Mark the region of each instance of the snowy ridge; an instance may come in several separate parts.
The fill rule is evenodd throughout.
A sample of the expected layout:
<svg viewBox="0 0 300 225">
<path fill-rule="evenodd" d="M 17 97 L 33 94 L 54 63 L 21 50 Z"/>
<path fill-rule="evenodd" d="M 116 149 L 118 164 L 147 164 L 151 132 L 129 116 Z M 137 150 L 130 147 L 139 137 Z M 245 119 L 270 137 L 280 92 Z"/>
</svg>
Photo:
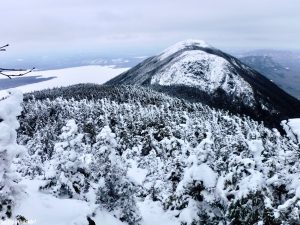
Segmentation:
<svg viewBox="0 0 300 225">
<path fill-rule="evenodd" d="M 156 90 L 184 99 L 195 102 L 200 102 L 216 108 L 229 110 L 231 112 L 237 114 L 245 114 L 255 120 L 264 122 L 266 126 L 273 128 L 275 127 L 283 132 L 280 122 L 287 118 L 300 118 L 300 101 L 299 101 L 285 92 L 268 79 L 233 56 L 213 47 L 202 41 L 192 40 L 187 40 L 176 44 L 167 49 L 159 55 L 148 58 L 136 66 L 123 73 L 107 82 L 106 84 L 113 85 L 139 85 L 148 86 Z"/>
<path fill-rule="evenodd" d="M 199 88 L 199 89 L 211 94 L 215 92 L 218 88 L 222 88 L 226 93 L 236 95 L 234 96 L 240 97 L 244 95 L 248 97 L 248 102 L 254 101 L 253 91 L 250 85 L 241 77 L 235 73 L 231 73 L 234 69 L 228 61 L 223 58 L 213 54 L 210 54 L 200 50 L 186 50 L 177 57 L 173 59 L 168 65 L 154 75 L 151 80 L 151 84 L 157 84 L 166 86 L 177 85 L 185 85 Z"/>
<path fill-rule="evenodd" d="M 177 52 L 182 50 L 185 49 L 196 47 L 207 48 L 212 48 L 212 46 L 211 46 L 204 41 L 202 40 L 195 40 L 189 39 L 191 40 L 187 40 L 179 42 L 173 45 L 165 50 L 159 55 L 159 59 L 162 60 L 163 60 Z"/>
<path fill-rule="evenodd" d="M 234 68 L 228 60 L 215 54 L 211 54 L 203 50 L 202 48 L 215 49 L 211 46 L 202 40 L 188 40 L 179 42 L 167 49 L 157 57 L 161 60 L 165 59 L 177 53 L 181 53 L 174 57 L 165 65 L 152 76 L 150 83 L 153 85 L 158 84 L 163 86 L 182 85 L 190 87 L 195 87 L 211 95 L 220 88 L 225 91 L 228 95 L 232 95 L 236 98 L 240 98 L 249 105 L 252 105 L 254 101 L 254 94 L 250 85 L 236 72 Z"/>
</svg>

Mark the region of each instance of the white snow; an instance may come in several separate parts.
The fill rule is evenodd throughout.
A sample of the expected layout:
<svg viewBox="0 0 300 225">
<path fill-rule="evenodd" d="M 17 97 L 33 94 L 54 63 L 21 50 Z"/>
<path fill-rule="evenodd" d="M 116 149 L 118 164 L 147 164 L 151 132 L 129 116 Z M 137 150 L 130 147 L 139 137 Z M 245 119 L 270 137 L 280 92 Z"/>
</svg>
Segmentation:
<svg viewBox="0 0 300 225">
<path fill-rule="evenodd" d="M 74 119 L 72 119 L 68 121 L 67 122 L 66 126 L 62 128 L 63 133 L 59 136 L 61 137 L 59 138 L 66 139 L 78 131 L 78 127 Z"/>
<path fill-rule="evenodd" d="M 15 215 L 21 215 L 34 224 L 45 225 L 77 225 L 88 224 L 86 217 L 87 215 L 91 215 L 92 211 L 96 206 L 87 202 L 79 200 L 71 199 L 60 199 L 48 194 L 43 193 L 39 191 L 39 188 L 44 182 L 40 180 L 32 180 L 22 179 L 24 180 L 20 183 L 25 186 L 26 195 L 24 197 L 23 201 L 20 202 L 16 209 Z M 97 213 L 96 218 L 92 218 L 97 224 L 106 225 L 125 225 L 122 223 L 117 219 L 113 217 L 110 213 L 103 211 Z"/>
<path fill-rule="evenodd" d="M 10 94 L 6 91 L 0 91 L 0 100 L 7 98 L 9 95 Z"/>
<path fill-rule="evenodd" d="M 161 205 L 158 201 L 154 202 L 146 198 L 145 201 L 137 203 L 140 210 L 142 218 L 143 218 L 142 223 L 142 225 L 180 225 L 180 222 L 174 216 L 174 212 L 169 211 L 165 211 L 163 210 Z"/>
<path fill-rule="evenodd" d="M 217 182 L 215 190 L 216 193 L 223 202 L 227 204 L 228 200 L 226 195 L 226 191 L 224 190 L 225 188 L 225 178 L 223 176 L 219 176 Z"/>
<path fill-rule="evenodd" d="M 68 68 L 55 70 L 39 71 L 34 71 L 26 76 L 40 76 L 40 78 L 47 78 L 54 77 L 53 79 L 31 84 L 29 84 L 17 87 L 17 89 L 22 91 L 23 93 L 35 91 L 50 88 L 67 86 L 82 83 L 93 83 L 102 84 L 116 76 L 127 70 L 129 68 L 117 68 L 113 66 L 104 66 L 93 65 L 89 66 L 85 66 Z M 6 92 L 0 91 L 0 99 L 4 94 Z M 4 77 L 0 76 L 0 83 L 2 79 L 9 79 Z"/>
<path fill-rule="evenodd" d="M 188 206 L 182 210 L 182 212 L 180 214 L 179 219 L 181 222 L 185 222 L 189 224 L 190 224 L 194 221 L 192 220 L 197 218 L 197 212 L 198 206 L 197 202 L 191 199 L 188 203 Z"/>
<path fill-rule="evenodd" d="M 287 136 L 294 140 L 296 142 L 300 142 L 300 118 L 293 118 L 295 119 L 290 119 L 282 121 L 281 125 L 282 125 L 287 134 Z"/>
<path fill-rule="evenodd" d="M 18 174 L 14 170 L 12 163 L 15 156 L 20 153 L 25 152 L 23 147 L 17 144 L 16 140 L 17 138 L 17 128 L 19 128 L 19 123 L 17 118 L 21 113 L 22 109 L 21 104 L 23 99 L 23 95 L 19 92 L 11 89 L 5 99 L 0 100 L 0 206 L 1 204 L 0 217 L 5 219 L 8 211 L 9 211 L 9 207 L 14 207 L 19 198 L 22 191 L 22 187 L 15 182 L 19 180 Z M 9 204 L 3 204 L 8 200 Z"/>
<path fill-rule="evenodd" d="M 252 153 L 253 154 L 253 158 L 258 166 L 261 164 L 262 157 L 261 154 L 264 149 L 262 140 L 251 140 L 247 141 L 249 149 Z"/>
<path fill-rule="evenodd" d="M 21 103 L 23 99 L 23 96 L 21 92 L 14 90 L 10 90 L 7 92 L 6 90 L 5 93 L 1 96 L 6 96 L 5 99 L 1 100 L 0 103 L 0 120 L 1 118 L 0 125 L 0 153 L 3 151 L 7 151 L 11 158 L 17 153 L 20 148 L 17 144 L 16 141 L 17 134 L 16 129 L 20 128 L 19 127 L 19 123 L 16 117 L 20 115 L 22 110 Z M 0 167 L 1 169 L 1 164 Z"/>
<path fill-rule="evenodd" d="M 30 222 L 34 224 L 45 225 L 77 225 L 88 224 L 86 216 L 92 214 L 96 209 L 96 217 L 91 217 L 97 224 L 106 225 L 127 225 L 124 223 L 112 216 L 112 214 L 104 210 L 99 210 L 95 204 L 79 200 L 71 199 L 61 199 L 39 191 L 39 187 L 45 183 L 41 180 L 34 180 L 24 179 L 21 183 L 25 188 L 26 193 L 23 197 L 23 199 L 16 208 L 15 215 L 22 215 Z M 154 202 L 146 198 L 145 201 L 137 202 L 143 219 L 141 225 L 148 225 L 159 224 L 168 225 L 180 225 L 179 221 L 175 217 L 175 212 L 163 210 L 161 204 L 158 202 Z"/>
<path fill-rule="evenodd" d="M 186 48 L 192 47 L 193 46 L 205 48 L 212 48 L 212 46 L 211 46 L 204 41 L 202 40 L 195 40 L 189 39 L 191 40 L 187 40 L 179 42 L 173 45 L 165 50 L 159 55 L 159 59 L 162 60 L 163 60 L 168 57 L 177 52 Z"/>
<path fill-rule="evenodd" d="M 257 190 L 261 190 L 261 189 L 264 185 L 265 182 L 263 174 L 257 171 L 253 170 L 251 174 L 251 175 L 248 176 L 244 178 L 239 182 L 240 189 L 241 190 L 237 192 L 237 197 L 240 198 L 247 196 L 251 191 L 255 192 Z"/>
<path fill-rule="evenodd" d="M 142 185 L 145 179 L 148 172 L 146 169 L 138 168 L 136 162 L 132 160 L 130 161 L 131 167 L 128 168 L 127 175 L 130 179 L 139 185 Z"/>
<path fill-rule="evenodd" d="M 219 88 L 221 88 L 228 93 L 234 93 L 236 97 L 243 96 L 248 103 L 255 99 L 251 86 L 241 77 L 235 74 L 231 70 L 233 69 L 229 62 L 222 57 L 199 50 L 186 50 L 177 57 L 173 59 L 163 68 L 152 77 L 151 84 L 158 84 L 163 86 L 178 85 L 182 85 L 196 87 L 208 93 L 214 93 Z"/>
<path fill-rule="evenodd" d="M 203 164 L 197 165 L 193 164 L 191 167 L 186 169 L 183 179 L 181 180 L 177 187 L 177 192 L 180 192 L 185 190 L 185 185 L 194 180 L 198 181 L 202 181 L 205 187 L 210 188 L 215 187 L 216 185 L 217 180 L 218 176 L 206 163 L 201 163 Z"/>
</svg>

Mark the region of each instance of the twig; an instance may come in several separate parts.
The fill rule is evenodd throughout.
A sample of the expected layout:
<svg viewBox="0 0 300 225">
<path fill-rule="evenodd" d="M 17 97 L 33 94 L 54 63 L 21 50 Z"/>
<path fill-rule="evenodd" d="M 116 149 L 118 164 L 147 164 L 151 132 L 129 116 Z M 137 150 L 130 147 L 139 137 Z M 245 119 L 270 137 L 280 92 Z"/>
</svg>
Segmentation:
<svg viewBox="0 0 300 225">
<path fill-rule="evenodd" d="M 12 79 L 12 77 L 18 77 L 23 76 L 33 71 L 36 68 L 33 68 L 25 72 L 17 74 L 8 74 L 3 71 L 9 72 L 7 71 L 26 71 L 23 69 L 10 69 L 0 68 L 0 75 L 2 75 L 8 77 L 10 79 Z M 3 46 L 0 46 L 0 51 L 6 51 L 6 48 L 10 45 L 8 44 L 7 44 Z"/>
<path fill-rule="evenodd" d="M 12 77 L 18 77 L 23 76 L 33 71 L 35 68 L 33 68 L 23 73 L 15 74 L 10 74 L 2 73 L 4 72 L 0 70 L 0 75 L 2 75 L 8 77 L 10 79 L 12 79 Z M 11 70 L 14 71 L 16 70 Z M 8 71 L 7 69 L 6 71 Z"/>
<path fill-rule="evenodd" d="M 8 44 L 5 45 L 0 47 L 0 51 L 6 51 L 6 47 L 8 47 L 10 45 Z"/>
</svg>

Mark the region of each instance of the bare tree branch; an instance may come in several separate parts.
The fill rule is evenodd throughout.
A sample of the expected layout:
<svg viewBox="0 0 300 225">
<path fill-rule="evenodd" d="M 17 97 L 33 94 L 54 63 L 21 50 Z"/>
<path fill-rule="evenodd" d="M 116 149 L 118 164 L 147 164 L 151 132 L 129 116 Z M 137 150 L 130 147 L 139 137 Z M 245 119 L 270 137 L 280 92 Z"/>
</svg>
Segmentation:
<svg viewBox="0 0 300 225">
<path fill-rule="evenodd" d="M 23 76 L 33 71 L 36 68 L 33 68 L 29 70 L 25 71 L 27 70 L 21 69 L 12 69 L 0 68 L 0 75 L 2 75 L 8 77 L 10 79 L 12 79 L 12 77 L 18 77 Z M 0 47 L 0 51 L 6 51 L 6 48 L 10 45 L 8 44 L 5 45 Z M 9 74 L 6 72 L 10 72 L 13 71 L 17 71 L 21 73 L 15 74 Z"/>
<path fill-rule="evenodd" d="M 5 45 L 0 47 L 0 51 L 6 51 L 6 47 L 8 47 L 10 45 L 8 44 Z"/>
<path fill-rule="evenodd" d="M 4 72 L 0 70 L 0 75 L 2 75 L 8 77 L 10 79 L 12 79 L 12 77 L 18 77 L 23 76 L 33 71 L 35 68 L 33 68 L 25 72 L 17 74 L 12 74 L 2 73 Z"/>
</svg>

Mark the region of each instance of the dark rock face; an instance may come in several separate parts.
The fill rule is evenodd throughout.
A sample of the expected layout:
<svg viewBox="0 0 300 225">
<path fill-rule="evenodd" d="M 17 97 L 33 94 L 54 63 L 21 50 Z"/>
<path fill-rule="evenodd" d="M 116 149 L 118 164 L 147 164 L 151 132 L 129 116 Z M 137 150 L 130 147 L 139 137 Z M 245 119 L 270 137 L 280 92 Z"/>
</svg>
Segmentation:
<svg viewBox="0 0 300 225">
<path fill-rule="evenodd" d="M 281 131 L 280 121 L 290 118 L 300 117 L 300 102 L 295 98 L 285 92 L 263 75 L 246 65 L 236 58 L 217 49 L 210 47 L 191 44 L 188 44 L 162 58 L 165 53 L 147 59 L 131 69 L 107 82 L 108 85 L 119 85 L 119 84 L 148 86 L 154 89 L 168 94 L 195 102 L 201 102 L 213 107 L 228 110 L 233 113 L 240 114 L 245 114 L 258 121 L 263 121 L 266 126 L 278 128 Z"/>
<path fill-rule="evenodd" d="M 89 217 L 87 216 L 88 225 L 95 225 L 97 224 L 93 221 L 95 220 L 93 220 Z"/>
</svg>

